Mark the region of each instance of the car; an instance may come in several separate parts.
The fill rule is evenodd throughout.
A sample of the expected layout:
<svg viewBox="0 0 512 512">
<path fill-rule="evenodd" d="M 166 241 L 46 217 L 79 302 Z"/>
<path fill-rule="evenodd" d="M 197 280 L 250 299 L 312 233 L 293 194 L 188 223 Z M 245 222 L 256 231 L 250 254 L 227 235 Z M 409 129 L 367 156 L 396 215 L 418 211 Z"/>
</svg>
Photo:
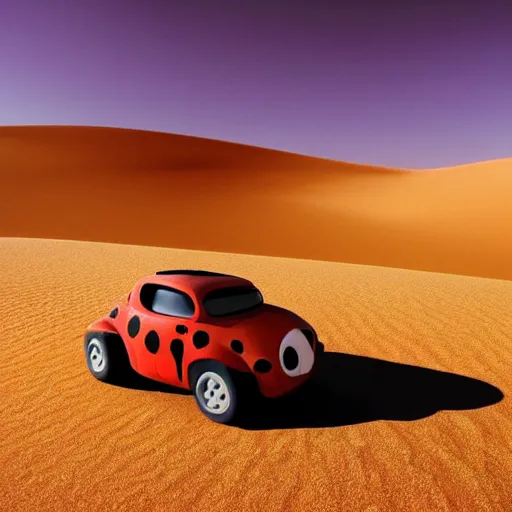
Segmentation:
<svg viewBox="0 0 512 512">
<path fill-rule="evenodd" d="M 109 383 L 118 382 L 131 372 L 153 380 L 192 392 L 200 410 L 209 419 L 222 424 L 232 423 L 244 408 L 251 407 L 252 399 L 281 397 L 299 389 L 316 371 L 318 358 L 326 350 L 312 326 L 298 315 L 286 309 L 266 303 L 261 292 L 249 279 L 205 270 L 163 270 L 139 279 L 129 294 L 122 297 L 109 312 L 86 328 L 84 347 L 88 369 L 97 380 Z"/>
</svg>

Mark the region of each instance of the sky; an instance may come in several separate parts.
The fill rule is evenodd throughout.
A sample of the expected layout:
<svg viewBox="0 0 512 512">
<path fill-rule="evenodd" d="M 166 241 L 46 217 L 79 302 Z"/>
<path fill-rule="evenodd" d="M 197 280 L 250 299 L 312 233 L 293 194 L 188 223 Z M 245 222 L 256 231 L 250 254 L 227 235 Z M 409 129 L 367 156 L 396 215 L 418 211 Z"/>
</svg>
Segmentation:
<svg viewBox="0 0 512 512">
<path fill-rule="evenodd" d="M 216 0 L 0 0 L 0 125 L 57 124 L 112 126 L 170 132 L 237 142 L 339 160 L 411 169 L 440 167 L 512 156 L 512 3 L 508 0 L 430 0 L 426 1 L 402 0 Z"/>
</svg>

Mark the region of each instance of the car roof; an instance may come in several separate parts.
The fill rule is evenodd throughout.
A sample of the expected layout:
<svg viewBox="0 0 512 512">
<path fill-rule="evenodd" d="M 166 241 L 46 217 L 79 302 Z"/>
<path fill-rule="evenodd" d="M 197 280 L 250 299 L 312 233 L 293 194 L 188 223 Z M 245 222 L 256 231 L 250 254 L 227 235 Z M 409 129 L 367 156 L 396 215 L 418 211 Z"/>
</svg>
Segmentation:
<svg viewBox="0 0 512 512">
<path fill-rule="evenodd" d="M 203 270 L 182 270 L 177 269 L 173 270 L 166 270 L 158 271 L 154 274 L 143 279 L 143 283 L 152 283 L 175 288 L 199 297 L 210 291 L 220 288 L 233 287 L 254 287 L 253 283 L 247 279 L 233 275 Z"/>
<path fill-rule="evenodd" d="M 172 270 L 163 270 L 155 272 L 155 275 L 178 275 L 199 276 L 203 276 L 207 277 L 212 276 L 226 276 L 235 277 L 227 274 L 215 272 L 204 270 L 184 270 L 174 269 Z"/>
</svg>

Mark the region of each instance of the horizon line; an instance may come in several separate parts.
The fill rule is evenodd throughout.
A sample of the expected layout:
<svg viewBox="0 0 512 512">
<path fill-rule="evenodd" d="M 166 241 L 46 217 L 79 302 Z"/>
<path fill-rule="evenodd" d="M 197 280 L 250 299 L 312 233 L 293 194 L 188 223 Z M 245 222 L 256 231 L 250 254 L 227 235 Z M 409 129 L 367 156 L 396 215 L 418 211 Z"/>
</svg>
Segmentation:
<svg viewBox="0 0 512 512">
<path fill-rule="evenodd" d="M 32 124 L 4 124 L 0 125 L 0 129 L 5 128 L 68 128 L 118 130 L 126 131 L 151 133 L 163 135 L 184 137 L 221 143 L 231 145 L 257 149 L 277 153 L 334 163 L 368 167 L 381 170 L 413 172 L 430 171 L 447 169 L 470 166 L 486 163 L 508 160 L 512 158 L 512 155 L 508 157 L 502 157 L 485 160 L 473 161 L 453 165 L 431 168 L 411 168 L 395 167 L 342 160 L 338 160 L 330 158 L 324 157 L 263 146 L 239 142 L 231 140 L 200 136 L 186 133 L 172 132 L 168 132 L 154 129 L 136 128 L 127 127 L 116 125 L 88 125 L 58 124 L 45 124 L 36 123 Z"/>
</svg>

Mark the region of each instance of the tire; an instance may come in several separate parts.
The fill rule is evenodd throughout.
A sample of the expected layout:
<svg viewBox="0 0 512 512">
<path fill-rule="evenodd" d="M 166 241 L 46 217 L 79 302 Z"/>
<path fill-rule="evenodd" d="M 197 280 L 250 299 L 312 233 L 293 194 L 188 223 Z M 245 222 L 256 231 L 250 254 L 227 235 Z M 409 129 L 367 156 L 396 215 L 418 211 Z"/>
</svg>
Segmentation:
<svg viewBox="0 0 512 512">
<path fill-rule="evenodd" d="M 88 332 L 85 337 L 84 342 L 84 348 L 87 366 L 92 375 L 100 381 L 108 383 L 120 383 L 130 375 L 132 371 L 127 352 L 121 337 L 117 334 L 105 332 Z"/>
<path fill-rule="evenodd" d="M 204 360 L 196 363 L 191 367 L 189 375 L 190 386 L 198 407 L 205 416 L 215 422 L 223 424 L 233 424 L 245 408 L 244 400 L 249 398 L 249 390 L 253 391 L 250 374 L 246 375 L 231 369 L 216 360 Z"/>
</svg>

